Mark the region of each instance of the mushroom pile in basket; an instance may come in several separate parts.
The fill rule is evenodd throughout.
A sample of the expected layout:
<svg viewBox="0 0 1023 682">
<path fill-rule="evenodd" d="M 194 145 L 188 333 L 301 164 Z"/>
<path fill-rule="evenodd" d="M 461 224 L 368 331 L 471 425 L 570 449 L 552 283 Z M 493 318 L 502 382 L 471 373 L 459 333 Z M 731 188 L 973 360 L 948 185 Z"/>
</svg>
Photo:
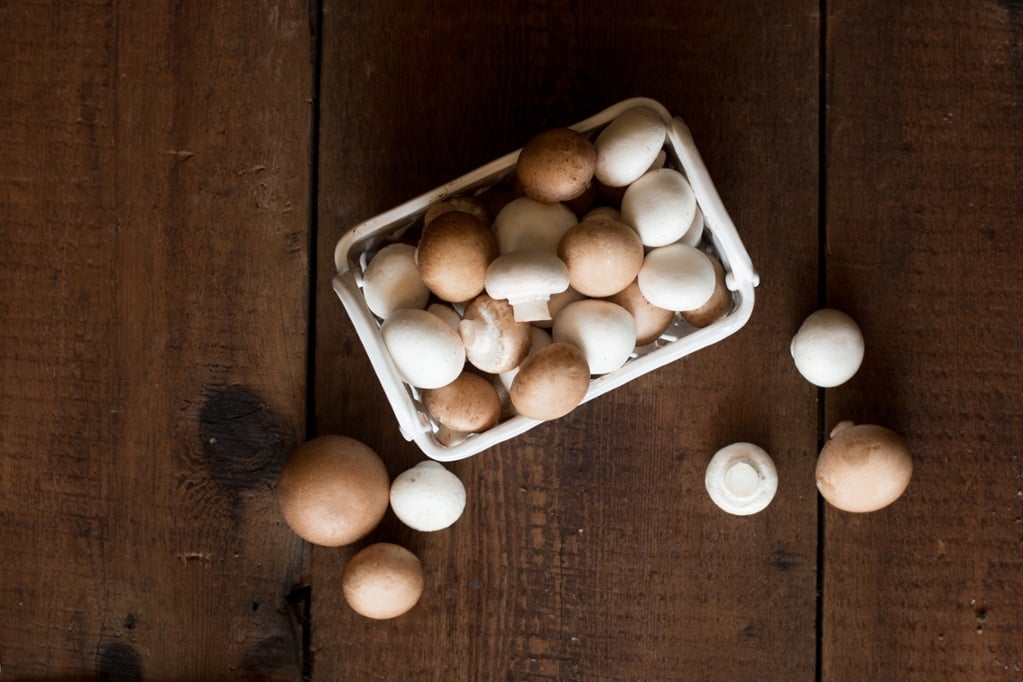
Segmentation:
<svg viewBox="0 0 1023 682">
<path fill-rule="evenodd" d="M 710 249 L 700 249 L 704 218 L 686 176 L 669 164 L 665 150 L 666 123 L 655 110 L 638 105 L 623 112 L 591 137 L 567 128 L 548 129 L 531 139 L 520 152 L 513 177 L 476 195 L 456 196 L 429 206 L 414 242 L 395 242 L 377 251 L 366 265 L 362 287 L 367 306 L 381 320 L 380 337 L 402 379 L 414 389 L 437 428 L 437 440 L 449 446 L 516 414 L 545 421 L 566 415 L 584 399 L 591 379 L 622 367 L 639 347 L 655 343 L 680 316 L 693 327 L 703 327 L 728 314 L 733 304 L 722 265 Z"/>
</svg>

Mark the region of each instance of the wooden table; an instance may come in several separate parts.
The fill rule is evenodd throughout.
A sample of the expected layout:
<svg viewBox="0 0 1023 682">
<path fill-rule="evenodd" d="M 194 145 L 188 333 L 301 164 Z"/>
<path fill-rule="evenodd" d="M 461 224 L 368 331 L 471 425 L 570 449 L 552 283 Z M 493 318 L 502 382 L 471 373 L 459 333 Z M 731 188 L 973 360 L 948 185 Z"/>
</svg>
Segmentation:
<svg viewBox="0 0 1023 682">
<path fill-rule="evenodd" d="M 1023 680 L 1023 431 L 1020 303 L 1023 247 L 1023 9 L 1018 2 L 728 1 L 356 3 L 48 2 L 12 0 L 0 11 L 0 679 L 637 680 Z M 331 290 L 333 245 L 346 228 L 517 147 L 542 128 L 569 124 L 633 94 L 653 97 L 686 119 L 762 278 L 752 319 L 738 334 L 452 468 L 469 491 L 468 511 L 452 528 L 432 534 L 411 532 L 389 515 L 369 539 L 399 542 L 422 557 L 428 588 L 416 609 L 395 621 L 371 622 L 348 610 L 338 587 L 341 570 L 356 548 L 314 548 L 298 540 L 281 520 L 272 491 L 281 464 L 294 445 L 315 434 L 347 433 L 381 452 L 393 476 L 424 457 L 401 437 L 355 332 Z M 909 491 L 893 506 L 866 516 L 839 512 L 818 501 L 813 472 L 820 441 L 844 418 L 887 425 L 907 435 L 917 466 Z M 824 305 L 842 308 L 860 322 L 869 346 L 862 370 L 846 386 L 818 391 L 796 374 L 786 347 L 803 317 Z M 744 439 L 772 453 L 782 482 L 774 504 L 756 517 L 730 517 L 713 506 L 702 487 L 705 465 L 716 448 Z"/>
</svg>

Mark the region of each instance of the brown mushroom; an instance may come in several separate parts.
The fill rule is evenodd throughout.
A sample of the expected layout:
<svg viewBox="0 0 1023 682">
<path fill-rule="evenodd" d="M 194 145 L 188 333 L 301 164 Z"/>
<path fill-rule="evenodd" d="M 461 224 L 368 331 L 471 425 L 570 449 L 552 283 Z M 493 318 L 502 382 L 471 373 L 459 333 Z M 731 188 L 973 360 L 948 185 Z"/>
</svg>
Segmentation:
<svg viewBox="0 0 1023 682">
<path fill-rule="evenodd" d="M 682 311 L 680 314 L 683 319 L 694 327 L 703 328 L 724 317 L 731 311 L 733 301 L 731 293 L 726 286 L 724 269 L 719 259 L 707 254 L 713 265 L 715 276 L 715 283 L 714 290 L 709 300 L 701 306 L 692 310 Z"/>
<path fill-rule="evenodd" d="M 581 196 L 591 184 L 596 162 L 596 151 L 590 141 L 579 132 L 566 128 L 555 128 L 540 133 L 528 141 L 518 156 L 516 174 L 524 193 L 535 200 L 551 203 L 570 200 Z"/>
<path fill-rule="evenodd" d="M 422 280 L 435 295 L 443 300 L 456 303 L 470 300 L 484 290 L 486 269 L 497 255 L 497 241 L 489 226 L 471 214 L 460 211 L 449 211 L 438 216 L 424 227 L 419 243 L 416 256 Z"/>
<path fill-rule="evenodd" d="M 570 286 L 584 296 L 605 298 L 621 291 L 634 281 L 644 261 L 644 249 L 638 234 L 627 225 L 617 221 L 603 218 L 584 221 L 567 230 L 559 242 L 558 255 L 565 263 L 568 269 Z"/>
<path fill-rule="evenodd" d="M 542 420 L 556 419 L 567 414 L 580 404 L 590 385 L 590 372 L 586 357 L 578 347 L 569 343 L 556 343 L 543 347 L 527 357 L 520 365 L 509 392 L 512 403 L 518 413 L 531 419 Z"/>
<path fill-rule="evenodd" d="M 424 214 L 424 225 L 428 225 L 438 216 L 450 211 L 459 211 L 471 214 L 485 224 L 490 225 L 492 221 L 492 215 L 482 201 L 475 197 L 462 195 L 449 198 L 431 205 L 426 210 Z"/>
<path fill-rule="evenodd" d="M 841 510 L 860 513 L 878 510 L 894 502 L 906 490 L 912 475 L 913 465 L 905 439 L 896 432 L 878 425 L 853 425 L 849 420 L 840 423 L 832 430 L 830 440 L 824 445 L 817 461 L 816 470 L 817 486 L 822 496 L 832 505 Z"/>
<path fill-rule="evenodd" d="M 674 312 L 652 305 L 642 294 L 637 281 L 633 281 L 630 285 L 620 292 L 606 299 L 621 306 L 631 314 L 635 322 L 637 335 L 636 346 L 642 346 L 652 343 L 662 335 L 671 325 L 674 320 Z"/>
<path fill-rule="evenodd" d="M 352 609 L 361 615 L 374 619 L 390 619 L 406 613 L 417 603 L 423 592 L 425 584 L 424 570 L 420 561 L 413 553 L 401 546 L 390 543 L 375 543 L 361 550 L 348 561 L 342 573 L 342 590 L 346 601 Z"/>
<path fill-rule="evenodd" d="M 530 324 L 516 321 L 514 310 L 507 301 L 493 298 L 486 294 L 480 294 L 467 305 L 458 328 L 468 361 L 482 371 L 496 374 L 516 367 L 527 355 L 531 341 Z"/>
<path fill-rule="evenodd" d="M 476 433 L 484 431 L 497 423 L 501 413 L 501 402 L 493 383 L 471 372 L 463 372 L 456 380 L 443 387 L 422 391 L 423 404 L 436 421 L 449 429 L 465 433 Z"/>
<path fill-rule="evenodd" d="M 277 499 L 286 522 L 293 531 L 308 542 L 324 546 L 347 545 L 364 537 L 380 523 L 388 507 L 390 483 L 386 467 L 378 455 L 366 445 L 349 437 L 331 435 L 318 437 L 304 443 L 293 451 L 282 468 L 276 488 Z"/>
</svg>

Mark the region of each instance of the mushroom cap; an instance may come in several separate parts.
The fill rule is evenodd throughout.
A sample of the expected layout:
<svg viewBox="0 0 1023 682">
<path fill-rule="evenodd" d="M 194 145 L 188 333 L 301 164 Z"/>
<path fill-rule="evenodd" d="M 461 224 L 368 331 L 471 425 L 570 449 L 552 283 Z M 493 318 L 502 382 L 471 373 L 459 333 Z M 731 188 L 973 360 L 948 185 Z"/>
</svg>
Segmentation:
<svg viewBox="0 0 1023 682">
<path fill-rule="evenodd" d="M 486 273 L 485 286 L 488 295 L 496 299 L 506 300 L 513 306 L 515 319 L 524 322 L 539 321 L 551 318 L 547 303 L 551 295 L 566 290 L 569 286 L 569 273 L 566 265 L 555 253 L 542 250 L 523 250 L 500 255 L 491 264 Z"/>
<path fill-rule="evenodd" d="M 453 382 L 439 388 L 423 390 L 421 395 L 424 406 L 433 418 L 439 423 L 452 430 L 468 433 L 476 433 L 484 431 L 497 423 L 501 412 L 500 398 L 491 382 L 473 373 L 463 371 Z"/>
<path fill-rule="evenodd" d="M 447 528 L 460 518 L 466 506 L 466 491 L 460 479 L 435 460 L 421 462 L 397 476 L 390 488 L 390 503 L 395 514 L 404 524 L 417 531 L 432 532 Z"/>
<path fill-rule="evenodd" d="M 417 251 L 417 261 L 423 282 L 439 298 L 454 303 L 467 301 L 483 291 L 486 269 L 497 254 L 497 246 L 495 236 L 487 225 L 471 214 L 461 211 L 449 211 L 439 215 L 423 228 Z"/>
<path fill-rule="evenodd" d="M 816 463 L 816 479 L 818 489 L 825 500 L 835 507 L 844 511 L 862 513 L 876 511 L 894 502 L 906 489 L 912 476 L 913 464 L 905 439 L 895 431 L 878 425 L 849 425 L 843 423 L 833 431 L 830 439 L 823 447 Z"/>
<path fill-rule="evenodd" d="M 493 230 L 496 236 L 499 253 L 504 254 L 523 250 L 556 253 L 558 243 L 565 232 L 578 222 L 574 213 L 562 203 L 544 203 L 528 197 L 521 197 L 511 201 L 501 209 L 494 221 Z"/>
<path fill-rule="evenodd" d="M 636 346 L 642 346 L 652 343 L 657 339 L 671 326 L 675 316 L 675 312 L 652 305 L 642 294 L 637 281 L 633 281 L 628 287 L 607 299 L 611 302 L 620 305 L 632 315 L 636 328 Z"/>
<path fill-rule="evenodd" d="M 706 470 L 705 486 L 713 502 L 726 512 L 736 515 L 750 515 L 761 511 L 769 505 L 777 491 L 778 480 L 776 468 L 768 453 L 752 443 L 741 442 L 729 445 L 719 450 L 712 458 Z"/>
<path fill-rule="evenodd" d="M 715 277 L 715 284 L 713 292 L 709 300 L 701 306 L 695 309 L 681 311 L 680 316 L 694 327 L 703 328 L 724 317 L 730 312 L 733 304 L 732 295 L 726 285 L 724 268 L 719 259 L 708 255 L 714 269 Z"/>
<path fill-rule="evenodd" d="M 620 187 L 628 185 L 636 180 L 653 165 L 664 145 L 666 136 L 666 125 L 658 113 L 652 109 L 640 106 L 631 108 L 619 114 L 597 137 L 594 144 L 597 153 L 595 175 L 600 182 L 609 187 Z"/>
<path fill-rule="evenodd" d="M 597 375 L 605 374 L 621 367 L 629 358 L 636 345 L 636 327 L 632 316 L 621 306 L 606 300 L 586 299 L 568 304 L 555 319 L 552 334 L 554 341 L 571 343 L 582 350 L 588 363 L 590 374 Z"/>
<path fill-rule="evenodd" d="M 459 333 L 466 357 L 471 364 L 484 372 L 499 373 L 516 367 L 527 355 L 531 341 L 530 324 L 516 320 L 514 309 L 507 301 L 494 298 L 486 294 L 480 294 L 467 305 L 459 326 Z"/>
<path fill-rule="evenodd" d="M 363 275 L 363 293 L 367 307 L 378 317 L 385 320 L 395 309 L 405 308 L 424 308 L 429 300 L 430 291 L 422 280 L 416 262 L 416 247 L 409 244 L 395 243 L 386 246 L 376 253 L 369 262 Z"/>
<path fill-rule="evenodd" d="M 581 222 L 566 231 L 559 244 L 558 255 L 567 267 L 570 286 L 585 296 L 594 297 L 606 297 L 622 291 L 635 279 L 644 261 L 643 245 L 637 233 L 627 225 L 610 219 L 595 219 Z"/>
<path fill-rule="evenodd" d="M 681 173 L 671 168 L 650 170 L 629 186 L 622 199 L 621 209 L 623 221 L 636 230 L 645 246 L 656 247 L 671 244 L 683 238 L 693 223 L 697 206 L 695 195 L 689 183 Z"/>
<path fill-rule="evenodd" d="M 648 252 L 637 278 L 642 295 L 655 306 L 675 311 L 692 310 L 703 306 L 713 295 L 716 282 L 713 264 L 708 256 L 698 249 L 681 243 L 676 243 L 652 249 Z"/>
<path fill-rule="evenodd" d="M 536 351 L 522 362 L 509 390 L 511 402 L 518 413 L 528 418 L 538 420 L 549 420 L 561 417 L 572 411 L 584 398 L 590 384 L 590 373 L 586 358 L 581 349 L 572 344 L 555 342 Z"/>
<path fill-rule="evenodd" d="M 480 199 L 470 196 L 461 195 L 449 198 L 431 205 L 427 208 L 424 214 L 424 225 L 429 225 L 437 216 L 450 211 L 461 211 L 471 214 L 485 224 L 489 226 L 493 220 L 488 209 Z"/>
<path fill-rule="evenodd" d="M 390 619 L 406 613 L 417 603 L 424 589 L 425 577 L 421 562 L 412 552 L 398 545 L 390 543 L 377 543 L 368 546 L 357 553 L 348 561 L 342 573 L 342 588 L 345 599 L 351 608 L 359 614 L 372 619 Z"/>
<path fill-rule="evenodd" d="M 461 337 L 441 318 L 425 310 L 411 309 L 398 309 L 384 321 L 380 329 L 381 338 L 396 368 L 406 383 L 419 388 L 437 388 L 451 382 L 461 373 L 466 357 Z"/>
<path fill-rule="evenodd" d="M 330 435 L 315 438 L 303 443 L 291 453 L 282 468 L 276 487 L 276 494 L 280 508 L 288 526 L 303 539 L 314 544 L 333 547 L 350 544 L 366 536 L 380 523 L 387 509 L 390 483 L 386 468 L 380 457 L 367 445 L 346 436 Z"/>
<path fill-rule="evenodd" d="M 517 160 L 516 174 L 526 196 L 544 202 L 561 202 L 577 198 L 590 187 L 596 162 L 596 151 L 590 141 L 583 134 L 568 128 L 554 128 L 542 132 L 530 139 L 522 149 Z"/>
<path fill-rule="evenodd" d="M 860 328 L 850 316 L 839 310 L 825 308 L 816 311 L 808 316 L 792 339 L 790 351 L 797 369 L 806 380 L 817 387 L 834 387 L 842 384 L 852 378 L 861 366 L 865 351 L 864 339 Z"/>
</svg>

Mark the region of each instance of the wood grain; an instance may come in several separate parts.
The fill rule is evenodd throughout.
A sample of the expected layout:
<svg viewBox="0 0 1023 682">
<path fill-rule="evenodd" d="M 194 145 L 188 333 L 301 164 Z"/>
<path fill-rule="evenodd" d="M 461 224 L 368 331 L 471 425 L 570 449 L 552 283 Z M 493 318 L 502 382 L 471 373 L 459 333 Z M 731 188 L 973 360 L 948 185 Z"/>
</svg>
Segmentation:
<svg viewBox="0 0 1023 682">
<path fill-rule="evenodd" d="M 906 434 L 915 460 L 914 478 L 903 498 L 885 510 L 861 517 L 830 510 L 825 517 L 822 675 L 825 680 L 1019 679 L 1023 674 L 1023 416 L 1019 306 L 1022 241 L 1019 223 L 1023 200 L 1019 184 L 1023 128 L 1019 105 L 1023 90 L 1023 13 L 1017 3 L 971 2 L 899 4 L 831 2 L 829 16 L 827 191 L 828 301 L 859 320 L 868 344 L 863 370 L 847 385 L 827 392 L 826 421 L 829 427 L 842 418 L 883 424 Z"/>
<path fill-rule="evenodd" d="M 451 467 L 468 486 L 467 513 L 454 527 L 434 534 L 413 533 L 389 517 L 367 541 L 394 540 L 418 553 L 426 567 L 428 587 L 419 605 L 402 619 L 368 622 L 347 609 L 336 584 L 351 549 L 313 551 L 313 640 L 315 677 L 326 679 L 620 679 L 813 679 L 815 674 L 816 500 L 812 474 L 817 434 L 816 392 L 796 375 L 786 354 L 790 332 L 813 307 L 817 297 L 818 3 L 786 1 L 752 13 L 748 4 L 708 2 L 586 5 L 555 2 L 448 3 L 439 8 L 325 2 L 324 10 L 315 417 L 318 433 L 345 433 L 367 442 L 384 456 L 393 476 L 424 456 L 403 440 L 359 342 L 329 286 L 334 243 L 346 228 L 513 149 L 544 128 L 570 124 L 630 95 L 650 95 L 687 120 L 762 277 L 754 319 L 736 336 L 580 408 L 571 415 Z M 730 518 L 711 504 L 703 488 L 703 471 L 714 450 L 741 439 L 757 442 L 774 455 L 782 481 L 777 500 L 763 515 Z"/>
<path fill-rule="evenodd" d="M 294 679 L 299 674 L 298 643 L 283 597 L 302 576 L 304 549 L 280 521 L 270 486 L 282 459 L 304 432 L 310 45 L 305 3 L 250 2 L 243 13 L 233 7 L 163 2 L 146 4 L 37 2 L 0 4 L 0 222 L 0 540 L 0 664 L 4 678 L 105 679 Z"/>
</svg>

